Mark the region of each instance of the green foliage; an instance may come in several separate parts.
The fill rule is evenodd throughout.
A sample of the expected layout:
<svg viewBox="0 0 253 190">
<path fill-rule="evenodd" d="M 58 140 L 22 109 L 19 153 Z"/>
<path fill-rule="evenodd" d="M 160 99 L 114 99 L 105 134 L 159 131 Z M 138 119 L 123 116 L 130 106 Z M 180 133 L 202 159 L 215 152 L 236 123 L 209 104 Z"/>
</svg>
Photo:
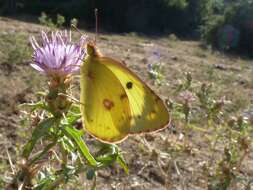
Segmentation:
<svg viewBox="0 0 253 190">
<path fill-rule="evenodd" d="M 202 37 L 205 41 L 208 44 L 212 43 L 213 45 L 217 45 L 217 34 L 219 29 L 224 25 L 225 21 L 224 22 L 224 17 L 220 15 L 212 15 L 207 21 L 205 25 L 201 28 L 202 32 Z"/>
<path fill-rule="evenodd" d="M 80 20 L 87 26 L 94 28 L 95 19 L 94 16 L 94 9 L 97 8 L 99 12 L 99 27 L 109 31 L 122 32 L 139 32 L 149 34 L 176 33 L 177 35 L 192 36 L 201 36 L 205 43 L 217 47 L 222 50 L 239 50 L 248 53 L 252 53 L 253 47 L 253 31 L 252 27 L 253 13 L 253 4 L 251 0 L 236 0 L 232 1 L 216 0 L 151 0 L 141 1 L 127 0 L 123 1 L 107 0 L 108 1 L 92 0 L 63 1 L 57 0 L 41 1 L 25 0 L 17 0 L 9 2 L 2 1 L 4 12 L 13 12 L 10 10 L 16 10 L 22 13 L 37 14 L 42 14 L 38 21 L 42 24 L 54 28 L 60 28 L 66 23 L 77 24 L 76 20 L 70 20 L 73 18 Z M 234 36 L 232 40 L 229 36 L 232 31 Z M 231 26 L 230 29 L 225 26 Z M 42 12 L 47 12 L 47 15 Z"/>
<path fill-rule="evenodd" d="M 58 28 L 62 27 L 65 22 L 65 17 L 59 14 L 57 14 L 56 25 Z"/>
<path fill-rule="evenodd" d="M 164 84 L 165 74 L 164 76 L 163 69 L 163 63 L 159 62 L 157 63 L 153 63 L 148 65 L 149 69 L 148 67 L 149 71 L 149 75 L 150 79 L 152 79 L 156 85 L 162 86 L 160 85 Z"/>
<path fill-rule="evenodd" d="M 40 17 L 38 19 L 40 23 L 41 24 L 45 26 L 47 26 L 51 28 L 62 28 L 65 22 L 65 17 L 59 14 L 57 14 L 57 17 L 55 22 L 53 22 L 52 18 L 49 18 L 45 12 L 42 12 Z"/>
<path fill-rule="evenodd" d="M 71 18 L 70 25 L 71 26 L 77 27 L 78 23 L 78 19 L 74 18 L 72 20 Z"/>
<path fill-rule="evenodd" d="M 195 27 L 195 29 L 199 29 L 199 26 L 204 23 L 205 20 L 209 18 L 209 16 L 213 14 L 214 3 L 213 0 L 189 0 L 189 10 L 187 16 L 191 18 L 192 21 L 191 22 Z"/>
<path fill-rule="evenodd" d="M 186 8 L 188 5 L 188 4 L 187 0 L 165 0 L 165 1 L 168 5 L 168 6 L 182 9 Z"/>
<path fill-rule="evenodd" d="M 83 0 L 69 1 L 65 0 L 63 1 L 57 0 L 55 1 L 51 0 L 47 1 L 21 0 L 15 0 L 17 11 L 24 13 L 34 14 L 38 15 L 45 11 L 50 17 L 56 17 L 58 13 L 65 16 L 67 22 L 73 18 L 84 21 L 87 26 L 94 26 L 94 10 L 96 7 L 99 11 L 99 26 L 108 30 L 120 32 L 132 31 L 146 33 L 150 34 L 154 33 L 175 32 L 173 33 L 188 35 L 195 31 L 202 20 L 202 17 L 208 14 L 207 9 L 210 9 L 211 0 L 160 0 L 152 1 L 154 0 L 138 1 L 131 0 L 121 1 L 109 0 L 105 1 L 95 0 Z M 51 26 L 53 21 L 48 18 L 42 17 L 42 23 Z"/>
<path fill-rule="evenodd" d="M 249 137 L 252 131 L 252 130 L 244 117 L 240 116 L 236 117 L 227 118 L 225 113 L 226 107 L 226 102 L 223 98 L 219 99 L 214 97 L 214 93 L 213 85 L 204 83 L 199 84 L 192 80 L 191 74 L 187 73 L 184 81 L 178 85 L 174 93 L 178 96 L 175 101 L 171 100 L 167 102 L 169 107 L 172 111 L 174 118 L 174 122 L 183 125 L 182 129 L 184 136 L 184 144 L 176 153 L 177 157 L 180 157 L 180 153 L 191 151 L 190 144 L 189 134 L 194 134 L 201 133 L 201 139 L 202 143 L 207 143 L 209 156 L 202 168 L 202 175 L 205 180 L 209 190 L 228 190 L 233 186 L 243 177 L 241 174 L 241 167 L 247 155 L 249 155 L 250 149 L 252 142 Z"/>
<path fill-rule="evenodd" d="M 53 28 L 54 26 L 54 24 L 51 18 L 48 18 L 45 12 L 42 12 L 40 17 L 38 19 L 40 23 L 40 24 L 51 27 Z"/>
<path fill-rule="evenodd" d="M 69 92 L 68 85 L 61 83 L 47 91 L 47 93 L 40 93 L 41 97 L 39 101 L 34 103 L 24 104 L 21 106 L 26 110 L 23 121 L 26 120 L 26 124 L 32 125 L 33 129 L 32 133 L 23 149 L 22 154 L 23 161 L 19 171 L 17 171 L 10 182 L 9 187 L 17 187 L 17 189 L 23 185 L 33 189 L 42 190 L 57 189 L 61 184 L 65 184 L 76 178 L 77 180 L 79 173 L 86 173 L 87 180 L 92 180 L 93 184 L 91 189 L 95 189 L 96 185 L 96 172 L 112 165 L 117 162 L 127 174 L 128 172 L 128 168 L 123 158 L 119 149 L 116 145 L 106 144 L 98 142 L 94 142 L 93 153 L 90 152 L 90 147 L 88 147 L 84 139 L 85 131 L 77 128 L 78 124 L 80 124 L 81 115 L 79 106 L 66 97 L 61 94 Z M 62 99 L 60 105 L 56 103 L 58 98 Z M 21 180 L 22 185 L 18 184 Z"/>
<path fill-rule="evenodd" d="M 99 164 L 97 162 L 90 153 L 88 148 L 86 144 L 83 142 L 82 138 L 83 132 L 79 131 L 75 129 L 70 126 L 66 125 L 63 129 L 63 133 L 73 141 L 73 142 L 77 147 L 80 153 L 88 160 L 90 165 L 93 166 L 98 166 Z"/>
<path fill-rule="evenodd" d="M 53 118 L 49 118 L 47 119 L 46 119 L 40 123 L 38 125 L 33 132 L 31 139 L 28 142 L 24 147 L 22 155 L 24 158 L 28 158 L 37 142 L 39 140 L 44 136 L 49 135 L 51 127 L 53 127 L 55 120 Z"/>
<path fill-rule="evenodd" d="M 248 1 L 236 0 L 238 1 L 233 1 L 225 6 L 220 5 L 215 14 L 210 16 L 206 21 L 202 28 L 202 36 L 204 40 L 207 44 L 211 44 L 213 47 L 217 47 L 222 50 L 234 50 L 242 52 L 243 51 L 247 53 L 252 55 L 253 47 L 253 31 L 252 27 L 253 17 L 253 2 L 249 0 Z"/>
<path fill-rule="evenodd" d="M 42 12 L 40 17 L 38 19 L 40 24 L 45 25 L 43 26 L 47 26 L 53 29 L 56 28 L 61 29 L 66 24 L 66 20 L 64 16 L 59 14 L 57 14 L 55 21 L 51 18 L 44 12 Z M 74 18 L 73 18 L 70 20 L 69 27 L 73 26 L 77 27 L 78 21 L 78 19 Z"/>
</svg>

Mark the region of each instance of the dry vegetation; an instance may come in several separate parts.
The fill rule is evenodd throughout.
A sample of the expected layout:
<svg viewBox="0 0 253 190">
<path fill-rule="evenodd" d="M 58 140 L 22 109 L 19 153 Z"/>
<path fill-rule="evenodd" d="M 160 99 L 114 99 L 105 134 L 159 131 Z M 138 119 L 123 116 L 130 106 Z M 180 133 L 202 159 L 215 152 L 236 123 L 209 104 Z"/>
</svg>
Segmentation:
<svg viewBox="0 0 253 190">
<path fill-rule="evenodd" d="M 176 89 L 184 82 L 186 73 L 191 73 L 193 88 L 198 88 L 203 83 L 212 84 L 213 91 L 212 96 L 217 100 L 225 97 L 227 104 L 222 112 L 228 119 L 232 116 L 238 116 L 249 113 L 249 117 L 253 117 L 253 62 L 247 58 L 236 56 L 227 55 L 202 48 L 199 42 L 179 40 L 170 36 L 158 38 L 145 37 L 134 34 L 117 35 L 113 34 L 101 34 L 97 45 L 104 54 L 117 58 L 125 62 L 127 66 L 133 70 L 148 83 L 156 89 L 165 99 L 169 99 L 174 102 L 180 101 Z M 204 127 L 205 123 L 200 116 L 191 117 L 189 124 L 185 124 L 183 113 L 173 112 L 172 127 L 155 134 L 129 138 L 120 145 L 131 173 L 127 175 L 119 167 L 113 166 L 98 173 L 97 189 L 183 189 L 196 190 L 208 189 L 208 175 L 204 175 L 205 168 L 211 160 L 222 160 L 223 148 L 222 143 L 218 144 L 214 155 L 209 146 L 208 135 L 214 133 L 215 129 Z M 19 103 L 29 102 L 35 99 L 34 92 L 45 87 L 45 79 L 29 66 L 31 51 L 28 41 L 29 35 L 38 35 L 42 29 L 48 30 L 39 25 L 0 17 L 0 86 L 1 90 L 0 97 L 0 174 L 0 188 L 3 188 L 4 184 L 9 181 L 12 172 L 10 159 L 17 168 L 17 157 L 25 140 L 30 134 L 30 129 L 20 126 L 20 112 L 18 107 Z M 250 183 L 253 179 L 253 153 L 249 152 L 243 162 L 238 172 L 242 179 L 234 182 L 229 189 L 243 189 L 248 190 L 253 189 Z M 163 64 L 163 72 L 165 76 L 165 83 L 160 86 L 154 86 L 154 81 L 149 78 L 147 65 L 152 61 L 150 57 L 153 50 L 161 52 L 160 60 Z M 90 186 L 83 174 L 78 182 L 69 185 L 68 189 L 86 189 Z M 194 125 L 196 129 L 185 130 L 185 125 Z M 214 172 L 216 168 L 207 168 Z M 80 35 L 75 33 L 76 38 Z M 93 37 L 94 34 L 87 33 Z"/>
</svg>

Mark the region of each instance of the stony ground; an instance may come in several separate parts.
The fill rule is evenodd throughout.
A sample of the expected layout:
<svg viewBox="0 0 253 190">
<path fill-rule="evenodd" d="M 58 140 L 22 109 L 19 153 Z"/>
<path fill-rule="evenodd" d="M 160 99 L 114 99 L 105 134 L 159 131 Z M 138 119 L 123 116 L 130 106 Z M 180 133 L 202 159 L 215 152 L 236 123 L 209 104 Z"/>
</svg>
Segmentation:
<svg viewBox="0 0 253 190">
<path fill-rule="evenodd" d="M 148 79 L 147 64 L 153 61 L 151 55 L 153 51 L 159 51 L 161 55 L 160 60 L 164 65 L 165 80 L 167 84 L 160 87 L 155 87 L 156 91 L 165 98 L 175 98 L 172 92 L 176 85 L 183 79 L 186 72 L 191 72 L 193 79 L 198 82 L 213 82 L 215 93 L 218 97 L 224 96 L 232 102 L 228 113 L 237 114 L 249 109 L 253 109 L 253 61 L 247 58 L 236 56 L 227 55 L 202 48 L 200 42 L 184 40 L 180 40 L 172 36 L 159 37 L 145 37 L 131 33 L 122 35 L 112 34 L 100 34 L 98 42 L 98 46 L 103 54 L 117 58 L 122 61 L 154 88 L 153 82 Z M 191 153 L 182 153 L 174 157 L 170 150 L 181 144 L 180 135 L 181 123 L 172 121 L 174 128 L 165 130 L 155 134 L 138 137 L 131 137 L 120 145 L 129 166 L 130 174 L 126 175 L 118 166 L 103 171 L 98 174 L 98 189 L 179 189 L 200 190 L 207 189 L 206 180 L 200 171 L 209 156 L 202 134 L 192 133 L 190 141 L 193 147 Z M 29 135 L 29 131 L 19 125 L 20 110 L 17 104 L 33 101 L 34 97 L 34 92 L 45 87 L 45 79 L 29 66 L 31 51 L 28 40 L 29 35 L 37 36 L 42 29 L 48 30 L 37 24 L 0 17 L 0 140 L 0 189 L 9 178 L 11 171 L 7 152 L 9 153 L 15 165 L 16 157 L 25 138 Z M 251 179 L 253 175 L 253 154 L 250 154 L 246 160 L 242 172 Z M 90 185 L 81 176 L 79 185 L 68 189 L 87 189 Z M 18 48 L 21 43 L 28 49 L 23 52 Z M 10 40 L 9 45 L 5 45 L 6 37 Z M 75 32 L 76 37 L 81 36 Z M 93 37 L 92 33 L 87 33 Z"/>
</svg>

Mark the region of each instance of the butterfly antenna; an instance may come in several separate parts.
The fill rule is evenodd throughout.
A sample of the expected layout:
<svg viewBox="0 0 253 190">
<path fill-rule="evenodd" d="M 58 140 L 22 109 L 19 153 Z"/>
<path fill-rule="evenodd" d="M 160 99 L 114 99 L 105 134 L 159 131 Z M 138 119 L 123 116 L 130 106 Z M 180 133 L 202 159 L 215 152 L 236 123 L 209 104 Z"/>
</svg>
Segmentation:
<svg viewBox="0 0 253 190">
<path fill-rule="evenodd" d="M 79 35 L 83 35 L 83 34 L 74 24 L 71 24 L 71 27 L 77 31 L 79 33 L 81 34 Z"/>
<path fill-rule="evenodd" d="M 95 15 L 95 34 L 96 32 L 95 37 L 95 44 L 96 44 L 98 36 L 98 10 L 96 7 L 94 11 Z"/>
</svg>

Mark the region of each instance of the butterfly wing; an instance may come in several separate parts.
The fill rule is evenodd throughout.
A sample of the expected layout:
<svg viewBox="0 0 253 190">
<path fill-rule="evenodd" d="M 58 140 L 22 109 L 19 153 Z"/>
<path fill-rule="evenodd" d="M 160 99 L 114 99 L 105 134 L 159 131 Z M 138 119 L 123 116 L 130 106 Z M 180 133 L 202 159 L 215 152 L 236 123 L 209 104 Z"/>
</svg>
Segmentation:
<svg viewBox="0 0 253 190">
<path fill-rule="evenodd" d="M 149 132 L 158 130 L 168 126 L 170 121 L 170 117 L 167 109 L 164 103 L 159 96 L 154 93 L 144 82 L 132 72 L 122 64 L 119 62 L 110 58 L 104 57 L 98 57 L 97 59 L 108 68 L 115 74 L 123 87 L 125 91 L 127 96 L 121 97 L 122 98 L 128 98 L 131 111 L 131 124 L 130 133 L 134 134 L 135 133 Z"/>
<path fill-rule="evenodd" d="M 122 98 L 125 94 L 125 90 L 122 86 L 120 82 L 112 71 L 98 61 L 92 58 L 87 58 L 81 68 L 81 109 L 82 117 L 85 129 L 88 133 L 102 141 L 109 142 L 117 142 L 123 140 L 129 134 L 130 126 L 130 119 L 131 111 L 129 106 L 129 102 L 128 98 Z"/>
</svg>

